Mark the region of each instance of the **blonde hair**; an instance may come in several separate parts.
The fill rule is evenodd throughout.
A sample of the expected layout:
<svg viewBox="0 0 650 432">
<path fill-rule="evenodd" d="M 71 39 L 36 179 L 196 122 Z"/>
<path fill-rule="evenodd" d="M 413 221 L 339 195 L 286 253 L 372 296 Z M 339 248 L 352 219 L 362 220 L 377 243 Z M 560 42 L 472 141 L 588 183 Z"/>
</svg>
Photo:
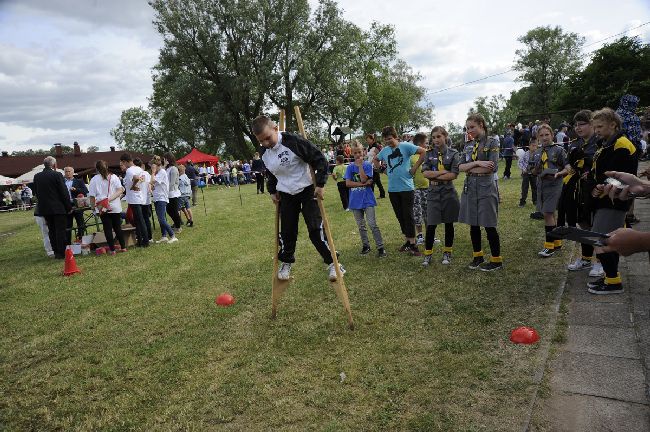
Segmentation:
<svg viewBox="0 0 650 432">
<path fill-rule="evenodd" d="M 620 130 L 622 126 L 622 120 L 620 116 L 612 109 L 608 107 L 605 107 L 593 113 L 592 120 L 599 120 L 610 123 L 612 122 L 616 124 L 617 130 Z"/>
<path fill-rule="evenodd" d="M 363 145 L 357 140 L 356 139 L 351 142 L 351 150 L 359 150 L 364 151 L 365 149 Z"/>
<path fill-rule="evenodd" d="M 551 136 L 554 136 L 554 132 L 553 130 L 548 124 L 544 123 L 540 125 L 539 124 L 537 131 L 538 134 L 541 129 L 546 129 L 550 132 Z"/>
<path fill-rule="evenodd" d="M 160 166 L 162 165 L 162 160 L 160 156 L 156 155 L 154 155 L 149 164 L 150 166 L 154 164 Z"/>
</svg>

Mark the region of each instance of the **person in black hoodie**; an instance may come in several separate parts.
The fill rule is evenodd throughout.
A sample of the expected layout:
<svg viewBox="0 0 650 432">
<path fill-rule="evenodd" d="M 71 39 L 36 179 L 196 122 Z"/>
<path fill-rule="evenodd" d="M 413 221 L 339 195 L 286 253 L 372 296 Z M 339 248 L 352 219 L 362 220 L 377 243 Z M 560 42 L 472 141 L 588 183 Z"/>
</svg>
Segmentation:
<svg viewBox="0 0 650 432">
<path fill-rule="evenodd" d="M 266 169 L 263 161 L 261 160 L 259 152 L 255 152 L 251 168 L 254 174 L 256 180 L 257 188 L 257 194 L 264 194 L 264 176 Z"/>
<path fill-rule="evenodd" d="M 262 159 L 267 170 L 267 189 L 274 203 L 279 204 L 280 218 L 280 241 L 278 279 L 289 280 L 291 267 L 295 260 L 295 250 L 298 231 L 298 220 L 301 212 L 307 226 L 310 239 L 328 267 L 330 281 L 335 281 L 337 277 L 330 248 L 326 240 L 319 208 L 316 199 L 323 199 L 324 187 L 327 180 L 328 162 L 320 150 L 310 142 L 297 135 L 284 132 L 280 133 L 276 124 L 266 116 L 259 116 L 252 123 L 252 130 L 262 147 Z M 312 182 L 310 166 L 314 171 L 315 178 Z M 344 266 L 340 266 L 341 275 L 345 273 Z"/>
<path fill-rule="evenodd" d="M 625 216 L 630 207 L 630 201 L 623 201 L 617 198 L 611 199 L 604 191 L 605 182 L 607 178 L 606 172 L 615 171 L 636 174 L 638 167 L 638 163 L 635 146 L 625 135 L 621 129 L 622 123 L 621 117 L 610 108 L 604 108 L 594 113 L 593 118 L 594 131 L 601 140 L 601 145 L 595 153 L 589 179 L 592 190 L 592 206 L 595 212 L 592 230 L 599 233 L 607 234 L 625 226 Z M 619 260 L 619 254 L 615 252 L 606 252 L 601 248 L 596 248 L 596 254 L 602 265 L 605 274 L 604 278 L 588 283 L 588 291 L 593 294 L 617 294 L 623 292 L 623 286 L 618 268 Z"/>
</svg>

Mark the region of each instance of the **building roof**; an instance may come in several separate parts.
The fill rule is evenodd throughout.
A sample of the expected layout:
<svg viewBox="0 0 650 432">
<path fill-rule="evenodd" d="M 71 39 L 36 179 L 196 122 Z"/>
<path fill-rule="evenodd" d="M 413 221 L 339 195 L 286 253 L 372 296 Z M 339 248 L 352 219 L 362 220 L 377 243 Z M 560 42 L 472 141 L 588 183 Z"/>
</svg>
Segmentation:
<svg viewBox="0 0 650 432">
<path fill-rule="evenodd" d="M 107 152 L 81 153 L 77 155 L 71 153 L 56 157 L 58 167 L 63 168 L 66 166 L 71 166 L 75 169 L 75 173 L 81 175 L 91 174 L 95 172 L 95 163 L 99 160 L 105 160 L 112 171 L 119 171 L 119 161 L 122 151 L 109 151 Z M 44 155 L 36 155 L 34 156 L 4 156 L 0 157 L 0 175 L 12 178 L 15 178 L 31 170 L 36 166 L 42 164 L 45 157 Z M 129 152 L 133 158 L 139 158 L 146 164 L 152 157 L 143 153 Z"/>
</svg>

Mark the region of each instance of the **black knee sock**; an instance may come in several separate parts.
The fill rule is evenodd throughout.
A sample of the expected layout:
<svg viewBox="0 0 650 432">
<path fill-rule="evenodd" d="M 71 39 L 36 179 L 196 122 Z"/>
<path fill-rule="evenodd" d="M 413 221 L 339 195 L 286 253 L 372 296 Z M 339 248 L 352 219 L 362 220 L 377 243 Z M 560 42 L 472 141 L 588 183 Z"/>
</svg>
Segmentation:
<svg viewBox="0 0 650 432">
<path fill-rule="evenodd" d="M 548 249 L 553 250 L 554 248 L 554 239 L 550 234 L 551 231 L 556 227 L 555 225 L 551 226 L 546 225 L 545 228 L 546 235 L 545 236 L 545 243 L 544 247 Z"/>
<path fill-rule="evenodd" d="M 451 252 L 451 249 L 453 246 L 455 232 L 453 223 L 445 223 L 445 252 Z"/>
<path fill-rule="evenodd" d="M 426 229 L 425 242 L 425 249 L 426 251 L 430 251 L 433 249 L 435 237 L 436 225 L 427 225 Z"/>
<path fill-rule="evenodd" d="M 620 283 L 620 279 L 618 273 L 619 255 L 615 252 L 608 252 L 606 253 L 596 254 L 601 263 L 605 274 L 606 280 L 611 279 L 610 283 Z M 618 282 L 615 281 L 618 280 Z"/>
<path fill-rule="evenodd" d="M 501 258 L 500 249 L 500 239 L 496 227 L 487 227 L 485 228 L 491 252 L 491 258 Z"/>
<path fill-rule="evenodd" d="M 470 226 L 470 234 L 473 250 L 475 256 L 482 256 L 481 234 L 479 226 Z M 481 255 L 476 255 L 479 254 Z"/>
<path fill-rule="evenodd" d="M 582 253 L 582 258 L 584 259 L 591 260 L 593 256 L 594 248 L 592 245 L 584 244 L 581 245 Z"/>
</svg>

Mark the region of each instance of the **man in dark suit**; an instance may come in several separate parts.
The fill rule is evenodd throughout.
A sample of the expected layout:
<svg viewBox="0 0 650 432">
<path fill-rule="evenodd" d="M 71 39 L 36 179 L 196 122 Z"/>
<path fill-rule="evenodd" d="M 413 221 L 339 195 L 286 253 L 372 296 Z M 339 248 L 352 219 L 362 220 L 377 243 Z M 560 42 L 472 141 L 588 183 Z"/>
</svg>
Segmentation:
<svg viewBox="0 0 650 432">
<path fill-rule="evenodd" d="M 39 214 L 45 218 L 49 232 L 50 243 L 57 259 L 65 259 L 67 215 L 73 212 L 69 194 L 62 175 L 56 171 L 56 159 L 48 155 L 44 161 L 44 170 L 34 176 L 33 191 L 38 200 L 38 204 Z"/>
<path fill-rule="evenodd" d="M 74 208 L 75 199 L 79 194 L 88 195 L 88 190 L 85 184 L 82 180 L 74 178 L 74 168 L 70 166 L 64 167 L 64 177 L 66 189 L 68 190 L 70 201 Z M 83 212 L 81 211 L 73 210 L 72 214 L 69 215 L 67 221 L 67 241 L 69 245 L 71 242 L 73 219 L 76 221 L 77 231 L 77 237 L 80 238 L 85 234 L 84 225 Z"/>
</svg>

